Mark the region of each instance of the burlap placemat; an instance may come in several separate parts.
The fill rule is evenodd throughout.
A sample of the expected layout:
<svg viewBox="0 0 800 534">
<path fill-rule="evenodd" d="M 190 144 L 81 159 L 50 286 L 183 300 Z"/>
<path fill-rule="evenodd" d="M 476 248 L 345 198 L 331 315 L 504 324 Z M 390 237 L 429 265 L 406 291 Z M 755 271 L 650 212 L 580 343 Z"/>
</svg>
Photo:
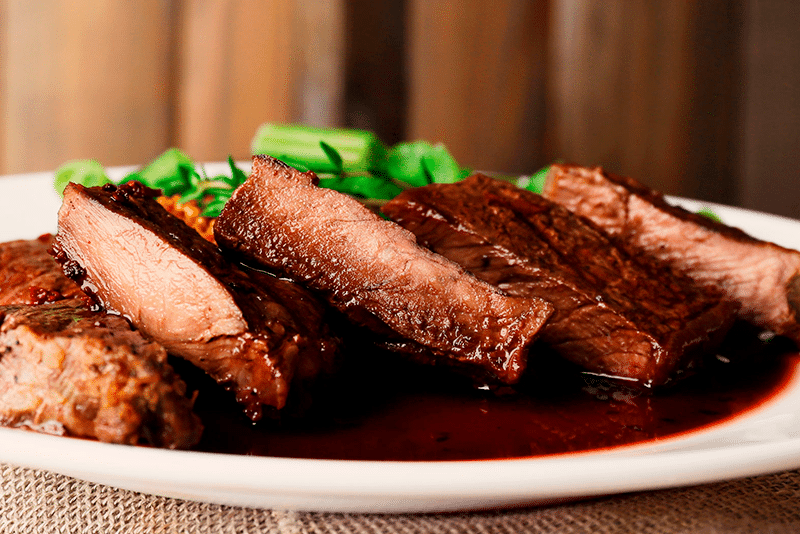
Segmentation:
<svg viewBox="0 0 800 534">
<path fill-rule="evenodd" d="M 113 533 L 117 534 L 184 533 L 192 534 L 309 533 L 448 533 L 520 533 L 524 532 L 595 533 L 791 533 L 800 532 L 800 471 L 687 488 L 610 497 L 581 502 L 529 509 L 474 513 L 414 515 L 387 515 L 308 513 L 248 509 L 156 497 L 85 482 L 47 472 L 1 465 L 2 499 L 0 503 L 0 533 Z"/>
</svg>

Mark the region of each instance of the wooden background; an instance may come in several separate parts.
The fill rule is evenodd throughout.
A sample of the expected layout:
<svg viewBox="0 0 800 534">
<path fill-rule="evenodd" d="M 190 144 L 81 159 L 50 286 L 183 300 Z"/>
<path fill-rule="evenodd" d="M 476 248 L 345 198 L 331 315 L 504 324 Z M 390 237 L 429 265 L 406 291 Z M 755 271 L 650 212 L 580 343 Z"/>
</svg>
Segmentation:
<svg viewBox="0 0 800 534">
<path fill-rule="evenodd" d="M 800 3 L 793 0 L 661 0 L 225 0 L 141 0 L 0 0 L 0 174 L 53 169 L 68 159 L 92 157 L 107 165 L 143 163 L 170 146 L 180 146 L 196 159 L 247 158 L 250 139 L 258 125 L 267 121 L 352 126 L 374 129 L 387 142 L 420 138 L 444 142 L 463 165 L 510 172 L 530 172 L 556 159 L 602 165 L 614 171 L 634 176 L 665 192 L 732 203 L 800 218 Z"/>
</svg>

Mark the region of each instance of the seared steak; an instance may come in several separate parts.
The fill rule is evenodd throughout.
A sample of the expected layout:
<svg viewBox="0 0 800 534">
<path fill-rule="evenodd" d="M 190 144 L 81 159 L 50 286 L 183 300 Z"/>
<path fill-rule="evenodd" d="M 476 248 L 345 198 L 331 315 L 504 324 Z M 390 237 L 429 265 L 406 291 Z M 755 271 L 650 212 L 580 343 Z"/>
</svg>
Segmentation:
<svg viewBox="0 0 800 534">
<path fill-rule="evenodd" d="M 37 239 L 12 241 L 0 244 L 0 305 L 13 304 L 31 304 L 46 300 L 75 297 L 83 294 L 77 284 L 65 276 L 49 252 L 53 242 L 53 235 L 45 234 Z"/>
<path fill-rule="evenodd" d="M 701 282 L 718 285 L 727 297 L 740 303 L 740 317 L 758 326 L 789 337 L 800 344 L 800 252 L 754 238 L 742 231 L 667 203 L 663 196 L 630 178 L 612 175 L 599 168 L 586 168 L 568 165 L 552 165 L 543 195 L 592 220 L 625 245 L 663 261 Z"/>
<path fill-rule="evenodd" d="M 233 390 L 249 416 L 255 420 L 261 417 L 262 404 L 282 409 L 286 402 L 291 382 L 299 369 L 303 375 L 328 367 L 335 352 L 336 342 L 323 331 L 321 304 L 302 288 L 268 275 L 248 274 L 224 258 L 216 247 L 153 200 L 157 193 L 133 182 L 117 188 L 112 186 L 90 188 L 70 184 L 65 191 L 56 240 L 56 259 L 61 262 L 66 274 L 76 280 L 108 310 L 123 315 L 146 335 L 162 344 L 168 351 L 187 359 Z"/>
<path fill-rule="evenodd" d="M 636 381 L 646 386 L 661 385 L 692 362 L 692 358 L 720 342 L 733 321 L 736 305 L 726 301 L 713 288 L 701 288 L 690 279 L 653 262 L 632 257 L 613 245 L 609 237 L 592 223 L 533 193 L 483 175 L 475 175 L 457 184 L 437 184 L 406 191 L 383 207 L 384 213 L 415 234 L 420 242 L 434 251 L 458 263 L 481 279 L 512 295 L 543 298 L 553 303 L 556 312 L 543 329 L 542 340 L 550 344 L 562 355 L 592 372 Z"/>
<path fill-rule="evenodd" d="M 185 385 L 168 364 L 166 351 L 156 343 L 147 341 L 121 317 L 90 311 L 81 300 L 71 299 L 34 306 L 16 305 L 0 306 L 0 423 L 7 426 L 23 427 L 45 432 L 98 439 L 107 442 L 127 444 L 145 443 L 168 448 L 186 448 L 198 443 L 202 429 L 199 419 L 192 412 L 192 401 L 185 397 Z"/>
<path fill-rule="evenodd" d="M 413 235 L 391 222 L 384 220 L 351 197 L 317 186 L 314 173 L 302 173 L 268 156 L 254 156 L 252 175 L 233 195 L 215 224 L 216 243 L 248 261 L 279 271 L 321 293 L 334 306 L 355 321 L 382 332 L 389 331 L 426 348 L 433 356 L 434 362 L 456 365 L 467 369 L 481 379 L 488 378 L 511 384 L 518 380 L 525 366 L 527 350 L 553 308 L 538 298 L 509 296 L 470 275 L 455 264 L 417 245 Z"/>
</svg>

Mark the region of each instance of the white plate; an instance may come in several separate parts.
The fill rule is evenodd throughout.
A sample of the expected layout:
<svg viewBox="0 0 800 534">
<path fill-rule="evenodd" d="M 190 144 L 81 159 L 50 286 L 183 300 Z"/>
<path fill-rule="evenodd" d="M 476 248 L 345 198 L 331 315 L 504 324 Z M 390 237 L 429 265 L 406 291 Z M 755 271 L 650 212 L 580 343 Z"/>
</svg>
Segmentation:
<svg viewBox="0 0 800 534">
<path fill-rule="evenodd" d="M 732 420 L 678 437 L 608 450 L 525 459 L 442 462 L 376 462 L 291 459 L 163 450 L 106 444 L 0 428 L 0 462 L 48 470 L 82 479 L 151 494 L 249 507 L 348 512 L 431 512 L 539 504 L 591 496 L 691 485 L 800 468 L 800 373 L 795 372 L 786 388 L 769 402 Z M 39 173 L 0 178 L 0 241 L 34 237 L 54 230 L 59 200 L 50 187 L 52 174 Z M 800 222 L 734 208 L 714 205 L 710 206 L 728 223 L 739 226 L 756 236 L 800 249 Z M 701 207 L 697 202 L 680 201 L 692 210 Z M 208 165 L 210 175 L 225 166 Z"/>
</svg>

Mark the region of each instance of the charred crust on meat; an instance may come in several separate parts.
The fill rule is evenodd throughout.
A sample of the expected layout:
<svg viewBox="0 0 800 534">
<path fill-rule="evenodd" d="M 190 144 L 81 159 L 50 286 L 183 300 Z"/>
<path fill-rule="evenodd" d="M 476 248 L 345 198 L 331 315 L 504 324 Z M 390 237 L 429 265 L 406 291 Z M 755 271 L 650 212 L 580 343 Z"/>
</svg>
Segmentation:
<svg viewBox="0 0 800 534">
<path fill-rule="evenodd" d="M 137 181 L 132 181 L 118 186 L 113 186 L 113 184 L 107 184 L 103 186 L 103 190 L 111 193 L 111 199 L 118 202 L 127 202 L 133 199 L 138 199 L 155 198 L 162 194 L 160 190 L 150 188 Z M 107 185 L 112 185 L 114 188 L 108 188 Z"/>
<path fill-rule="evenodd" d="M 367 336 L 375 336 L 381 347 L 402 353 L 417 361 L 450 365 L 485 380 L 488 376 L 504 383 L 518 382 L 527 357 L 527 351 L 553 307 L 539 299 L 510 296 L 470 275 L 457 265 L 419 246 L 411 233 L 380 217 L 352 198 L 330 190 L 315 187 L 316 177 L 311 173 L 303 173 L 269 156 L 254 156 L 252 176 L 234 193 L 214 226 L 215 238 L 221 248 L 244 262 L 300 282 L 324 298 Z M 303 210 L 314 209 L 314 217 L 303 217 Z M 518 360 L 520 365 L 508 365 L 508 360 Z M 502 328 L 507 328 L 507 335 L 498 334 Z"/>
<path fill-rule="evenodd" d="M 631 256 L 615 245 L 613 239 L 594 224 L 535 194 L 483 175 L 475 175 L 457 184 L 435 184 L 404 192 L 382 207 L 385 214 L 417 235 L 418 241 L 510 294 L 541 297 L 554 303 L 557 312 L 543 328 L 542 340 L 569 359 L 593 372 L 637 381 L 640 387 L 660 386 L 670 382 L 672 373 L 688 367 L 695 356 L 718 342 L 732 323 L 736 306 L 722 301 L 719 292 L 701 288 L 690 279 L 645 258 Z"/>
<path fill-rule="evenodd" d="M 313 296 L 300 286 L 259 273 L 244 272 L 192 228 L 166 210 L 153 197 L 156 191 L 131 182 L 115 188 L 90 188 L 74 185 L 65 190 L 64 206 L 59 213 L 58 245 L 67 253 L 59 256 L 68 272 L 70 260 L 80 261 L 85 273 L 76 269 L 68 274 L 81 280 L 83 290 L 110 312 L 129 318 L 135 327 L 176 355 L 187 359 L 205 370 L 217 381 L 235 392 L 249 387 L 245 409 L 249 418 L 258 418 L 262 410 L 246 407 L 253 403 L 274 405 L 278 410 L 286 403 L 291 381 L 312 381 L 317 373 L 332 370 L 334 354 L 323 350 L 333 342 Z M 135 299 L 119 299 L 119 295 L 140 295 L 149 291 L 175 299 L 188 298 L 209 303 L 203 309 L 188 307 L 187 316 L 178 317 L 174 324 L 191 331 L 188 337 L 179 338 L 157 317 L 172 316 L 169 308 L 140 314 L 140 302 Z M 111 283 L 99 273 L 122 268 L 136 277 L 149 280 L 147 287 Z M 107 217 L 126 232 L 96 229 L 92 224 L 93 217 Z M 161 283 L 163 269 L 182 269 L 181 273 L 169 271 L 175 278 L 188 281 L 186 287 Z M 124 232 L 142 245 L 134 252 L 119 242 Z M 196 274 L 203 283 L 190 285 L 191 276 L 183 276 L 187 272 Z M 162 262 L 164 253 L 169 256 L 168 267 Z M 135 273 L 150 273 L 147 277 L 137 277 Z M 302 367 L 300 361 L 314 363 Z M 111 250 L 107 256 L 99 251 Z M 213 313 L 220 321 L 209 317 Z"/>
<path fill-rule="evenodd" d="M 63 271 L 66 276 L 71 279 L 79 283 L 85 278 L 86 272 L 84 268 L 77 262 L 73 260 L 64 260 L 62 264 Z"/>
<path fill-rule="evenodd" d="M 63 300 L 64 298 L 63 294 L 59 291 L 49 289 L 35 286 L 29 287 L 30 298 L 30 302 L 32 305 L 36 305 Z"/>
<path fill-rule="evenodd" d="M 790 338 L 800 344 L 800 260 L 800 252 L 749 235 L 742 230 L 671 204 L 662 194 L 631 178 L 612 174 L 601 169 L 557 164 L 551 166 L 544 189 L 544 196 L 563 204 L 578 214 L 590 219 L 616 238 L 620 245 L 639 254 L 648 255 L 703 284 L 713 284 L 721 289 L 725 298 L 740 304 L 739 317 L 757 326 Z"/>
</svg>

